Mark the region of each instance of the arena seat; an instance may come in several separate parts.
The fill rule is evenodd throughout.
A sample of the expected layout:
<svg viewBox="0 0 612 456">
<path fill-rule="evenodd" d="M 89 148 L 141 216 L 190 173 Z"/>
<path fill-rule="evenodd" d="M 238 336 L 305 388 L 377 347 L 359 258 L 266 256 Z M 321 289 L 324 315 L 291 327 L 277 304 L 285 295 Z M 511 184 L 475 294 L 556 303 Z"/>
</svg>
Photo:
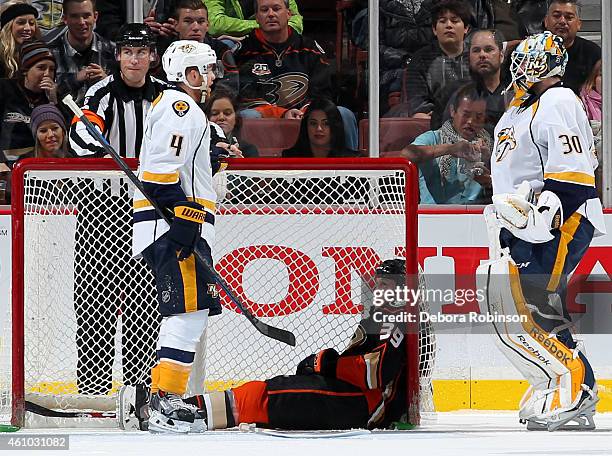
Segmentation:
<svg viewBox="0 0 612 456">
<path fill-rule="evenodd" d="M 404 118 L 397 117 L 395 118 L 382 118 L 379 125 L 380 133 L 380 156 L 395 156 L 405 146 L 413 142 L 415 138 L 424 132 L 430 129 L 430 121 L 426 119 Z M 359 123 L 359 151 L 368 156 L 368 137 L 369 119 L 362 119 Z"/>
<path fill-rule="evenodd" d="M 257 119 L 249 118 L 243 120 L 241 135 L 243 141 L 253 144 L 258 148 L 260 157 L 276 157 L 280 156 L 283 150 L 292 147 L 295 143 L 299 134 L 300 120 L 291 119 L 263 118 Z"/>
</svg>

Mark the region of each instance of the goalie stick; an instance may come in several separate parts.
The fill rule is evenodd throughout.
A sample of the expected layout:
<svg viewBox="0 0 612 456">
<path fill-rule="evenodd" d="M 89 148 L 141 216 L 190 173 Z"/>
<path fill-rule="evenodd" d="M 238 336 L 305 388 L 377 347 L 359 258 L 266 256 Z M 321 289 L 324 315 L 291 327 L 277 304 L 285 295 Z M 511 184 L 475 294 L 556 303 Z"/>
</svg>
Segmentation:
<svg viewBox="0 0 612 456">
<path fill-rule="evenodd" d="M 266 324 L 253 315 L 250 311 L 238 298 L 226 283 L 204 257 L 196 246 L 194 253 L 196 260 L 200 262 L 207 271 L 212 274 L 216 282 L 249 321 L 261 334 L 292 346 L 296 346 L 296 340 L 294 334 L 289 331 Z M 156 201 L 151 198 L 145 190 L 143 185 L 132 171 L 119 155 L 106 140 L 99 130 L 93 125 L 74 101 L 71 95 L 67 95 L 62 101 L 75 115 L 85 126 L 88 132 L 101 143 L 104 149 L 114 160 L 131 181 L 152 205 L 160 217 L 169 224 L 171 223 L 170 217 L 160 208 Z"/>
<path fill-rule="evenodd" d="M 105 418 L 116 419 L 118 414 L 114 411 L 83 411 L 75 412 L 55 410 L 44 407 L 29 401 L 25 401 L 25 410 L 32 413 L 46 417 L 61 418 Z"/>
</svg>

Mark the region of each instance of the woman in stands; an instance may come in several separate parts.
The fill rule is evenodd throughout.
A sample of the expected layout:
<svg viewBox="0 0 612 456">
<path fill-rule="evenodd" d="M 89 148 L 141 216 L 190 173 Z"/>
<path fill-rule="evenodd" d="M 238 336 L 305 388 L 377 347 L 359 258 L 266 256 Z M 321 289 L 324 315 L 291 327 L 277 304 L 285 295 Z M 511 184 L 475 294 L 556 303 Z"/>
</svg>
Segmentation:
<svg viewBox="0 0 612 456">
<path fill-rule="evenodd" d="M 19 68 L 19 55 L 22 44 L 26 41 L 40 38 L 40 32 L 36 18 L 38 13 L 34 7 L 21 1 L 8 1 L 2 7 L 2 11 L 0 15 L 1 28 L 0 33 L 0 78 L 12 78 L 17 75 Z"/>
<path fill-rule="evenodd" d="M 67 129 L 65 121 L 62 114 L 56 106 L 52 104 L 43 104 L 35 108 L 32 112 L 30 124 L 35 143 L 34 151 L 32 156 L 36 157 L 53 158 L 64 158 L 67 154 Z"/>
<path fill-rule="evenodd" d="M 600 59 L 594 66 L 589 76 L 582 87 L 580 93 L 580 97 L 586 109 L 587 114 L 593 134 L 595 147 L 600 165 L 595 171 L 597 185 L 596 186 L 601 198 L 602 185 L 600 185 L 602 177 L 603 167 L 602 156 L 602 106 L 602 62 Z"/>
<path fill-rule="evenodd" d="M 322 98 L 311 101 L 302 119 L 298 139 L 294 146 L 281 152 L 284 158 L 303 157 L 322 158 L 333 157 L 352 157 L 359 156 L 358 152 L 346 147 L 345 134 L 341 115 L 334 103 L 327 99 Z"/>
<path fill-rule="evenodd" d="M 602 113 L 602 63 L 600 59 L 595 65 L 589 76 L 582 87 L 580 92 L 580 96 L 585 106 L 589 120 L 594 120 L 601 121 Z"/>
<path fill-rule="evenodd" d="M 242 140 L 240 136 L 240 132 L 242 124 L 242 119 L 238 111 L 238 105 L 236 95 L 224 88 L 218 87 L 212 93 L 205 106 L 205 112 L 209 120 L 215 123 L 221 127 L 230 143 L 237 146 L 241 150 L 243 157 L 248 158 L 258 157 L 259 155 L 257 147 Z"/>
<path fill-rule="evenodd" d="M 56 85 L 54 81 L 56 64 L 54 56 L 46 45 L 39 41 L 32 41 L 24 44 L 21 49 L 19 70 L 15 79 L 0 79 L 0 148 L 4 154 L 7 162 L 11 164 L 23 155 L 33 152 L 35 144 L 30 127 L 30 118 L 34 107 L 52 102 L 57 103 L 57 96 Z"/>
</svg>

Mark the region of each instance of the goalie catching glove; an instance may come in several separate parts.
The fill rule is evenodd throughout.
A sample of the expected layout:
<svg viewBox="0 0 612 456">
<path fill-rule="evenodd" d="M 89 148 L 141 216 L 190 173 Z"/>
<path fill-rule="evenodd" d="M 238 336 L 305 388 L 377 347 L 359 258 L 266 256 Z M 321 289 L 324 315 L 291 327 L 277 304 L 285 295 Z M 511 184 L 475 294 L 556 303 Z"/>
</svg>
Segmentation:
<svg viewBox="0 0 612 456">
<path fill-rule="evenodd" d="M 203 206 L 195 202 L 185 201 L 174 204 L 174 217 L 167 235 L 169 240 L 177 245 L 178 260 L 182 261 L 191 256 L 197 243 L 200 238 L 202 224 L 205 218 L 205 211 Z"/>
<path fill-rule="evenodd" d="M 338 352 L 334 348 L 330 348 L 321 351 L 315 354 L 312 354 L 301 361 L 297 366 L 296 375 L 306 375 L 319 374 L 319 375 L 335 377 L 337 363 L 339 356 Z"/>
<path fill-rule="evenodd" d="M 541 243 L 551 241 L 554 237 L 550 231 L 561 227 L 564 221 L 562 205 L 560 200 L 556 194 L 550 191 L 545 191 L 540 194 L 536 206 L 527 199 L 529 193 L 521 192 L 527 182 L 523 182 L 519 188 L 519 194 L 499 194 L 492 197 L 497 217 L 501 226 L 509 230 L 514 236 L 531 243 Z"/>
</svg>

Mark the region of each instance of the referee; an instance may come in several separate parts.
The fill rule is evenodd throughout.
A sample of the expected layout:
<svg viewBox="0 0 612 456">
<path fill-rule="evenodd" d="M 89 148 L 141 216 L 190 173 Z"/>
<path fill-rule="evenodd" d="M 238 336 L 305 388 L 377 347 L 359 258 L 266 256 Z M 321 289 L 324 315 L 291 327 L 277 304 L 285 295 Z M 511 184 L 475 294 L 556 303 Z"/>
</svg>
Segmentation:
<svg viewBox="0 0 612 456">
<path fill-rule="evenodd" d="M 142 262 L 131 258 L 131 200 L 126 182 L 118 188 L 107 183 L 99 185 L 89 179 L 88 185 L 80 185 L 80 195 L 75 195 L 78 205 L 75 263 L 74 301 L 77 324 L 77 384 L 80 394 L 107 394 L 112 388 L 115 341 L 118 320 L 121 315 L 123 384 L 148 383 L 150 369 L 153 364 L 160 317 L 158 313 L 153 279 Z M 138 157 L 141 148 L 145 118 L 151 104 L 168 85 L 148 74 L 151 64 L 157 60 L 154 38 L 145 24 L 125 24 L 120 31 L 116 51 L 119 69 L 109 76 L 90 87 L 85 96 L 84 114 L 97 126 L 113 148 L 124 157 Z M 70 143 L 72 154 L 85 157 L 102 157 L 106 154 L 101 144 L 87 132 L 84 124 L 75 117 L 70 128 Z"/>
</svg>

